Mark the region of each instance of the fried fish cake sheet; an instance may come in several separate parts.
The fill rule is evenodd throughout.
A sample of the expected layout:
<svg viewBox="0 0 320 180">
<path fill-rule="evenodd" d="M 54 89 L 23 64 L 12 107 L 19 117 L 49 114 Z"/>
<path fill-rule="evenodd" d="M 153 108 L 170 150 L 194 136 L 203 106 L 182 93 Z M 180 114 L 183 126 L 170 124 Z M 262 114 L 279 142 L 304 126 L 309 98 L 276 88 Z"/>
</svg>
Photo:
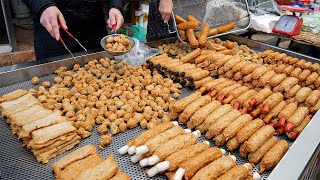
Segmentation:
<svg viewBox="0 0 320 180">
<path fill-rule="evenodd" d="M 27 94 L 28 92 L 28 90 L 23 89 L 20 89 L 13 91 L 3 95 L 3 96 L 0 97 L 0 103 L 14 100 L 23 96 Z"/>
<path fill-rule="evenodd" d="M 13 115 L 9 118 L 11 124 L 19 126 L 22 126 L 26 124 L 45 117 L 51 114 L 53 112 L 49 110 L 46 110 L 43 106 L 39 105 L 36 105 L 29 108 L 19 112 Z"/>
<path fill-rule="evenodd" d="M 16 113 L 29 108 L 33 106 L 34 105 L 39 104 L 39 101 L 34 97 L 30 94 L 29 93 L 25 95 L 12 101 L 10 101 L 4 102 L 0 104 L 0 110 L 3 115 L 7 117 L 8 117 Z"/>
</svg>

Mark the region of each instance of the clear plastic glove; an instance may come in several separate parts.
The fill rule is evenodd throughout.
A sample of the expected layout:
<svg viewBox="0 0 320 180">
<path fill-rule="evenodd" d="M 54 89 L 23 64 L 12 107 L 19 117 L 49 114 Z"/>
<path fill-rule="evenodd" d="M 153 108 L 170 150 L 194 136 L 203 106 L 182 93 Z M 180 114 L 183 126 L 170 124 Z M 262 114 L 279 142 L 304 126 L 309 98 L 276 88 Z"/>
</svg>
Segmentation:
<svg viewBox="0 0 320 180">
<path fill-rule="evenodd" d="M 162 0 L 160 1 L 159 10 L 160 14 L 161 12 L 162 18 L 164 21 L 164 23 L 168 23 L 169 19 L 170 21 L 171 14 L 173 10 L 173 4 L 172 0 Z"/>
<path fill-rule="evenodd" d="M 51 35 L 54 38 L 58 41 L 60 38 L 60 34 L 59 30 L 60 26 L 59 24 L 65 28 L 68 29 L 66 25 L 66 22 L 63 16 L 63 15 L 57 7 L 53 6 L 51 6 L 44 10 L 40 18 L 40 22 L 47 30 Z"/>
<path fill-rule="evenodd" d="M 114 8 L 111 8 L 109 12 L 109 19 L 107 21 L 108 26 L 110 29 L 116 29 L 114 30 L 118 31 L 124 22 L 124 19 L 121 13 L 118 9 Z M 115 28 L 114 27 L 115 25 Z"/>
</svg>

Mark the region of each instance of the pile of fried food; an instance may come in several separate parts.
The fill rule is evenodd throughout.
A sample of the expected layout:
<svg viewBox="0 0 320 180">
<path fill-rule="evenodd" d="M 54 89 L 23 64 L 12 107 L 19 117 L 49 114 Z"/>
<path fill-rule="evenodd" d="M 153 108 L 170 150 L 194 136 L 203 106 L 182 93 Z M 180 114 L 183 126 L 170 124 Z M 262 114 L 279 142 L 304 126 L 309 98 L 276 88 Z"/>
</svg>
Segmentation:
<svg viewBox="0 0 320 180">
<path fill-rule="evenodd" d="M 95 179 L 116 180 L 130 180 L 131 178 L 124 172 L 120 168 L 118 164 L 114 159 L 113 153 L 111 154 L 104 160 L 96 151 L 95 146 L 89 144 L 79 148 L 63 157 L 52 165 L 52 168 L 56 176 L 56 179 L 66 180 L 70 179 L 81 180 Z"/>
<path fill-rule="evenodd" d="M 222 26 L 211 29 L 210 30 L 210 25 L 207 21 L 203 26 L 200 32 L 196 33 L 193 31 L 199 29 L 201 25 L 201 21 L 200 21 L 194 17 L 195 16 L 189 15 L 187 16 L 187 20 L 178 15 L 175 15 L 175 19 L 177 26 L 180 38 L 184 41 L 188 41 L 193 48 L 202 47 L 206 45 L 207 41 L 207 37 L 213 36 L 214 35 L 223 33 L 231 30 L 235 28 L 235 23 L 233 22 L 230 23 Z"/>
<path fill-rule="evenodd" d="M 273 126 L 265 125 L 264 121 L 260 119 L 255 119 L 249 114 L 242 113 L 231 105 L 227 104 L 222 105 L 221 101 L 214 100 L 213 96 L 211 92 L 203 96 L 202 93 L 199 89 L 198 91 L 188 96 L 173 104 L 170 112 L 173 118 L 178 118 L 180 124 L 187 124 L 188 128 L 192 129 L 196 129 L 205 134 L 206 139 L 213 139 L 216 146 L 221 146 L 225 145 L 231 152 L 239 148 L 240 155 L 245 158 L 248 157 L 250 163 L 260 163 L 260 173 L 263 173 L 267 169 L 272 169 L 279 161 L 288 149 L 288 143 L 285 141 L 279 141 L 277 144 L 277 139 L 274 135 L 274 130 Z M 291 123 L 300 121 L 304 125 L 300 125 L 295 129 L 302 129 L 306 126 L 310 119 L 307 113 L 307 108 L 301 107 L 294 112 L 293 116 L 288 119 Z M 275 99 L 272 95 L 263 102 L 269 102 Z M 212 81 L 218 84 L 222 82 L 218 80 Z M 282 145 L 275 146 L 279 143 Z"/>
<path fill-rule="evenodd" d="M 181 85 L 173 83 L 171 79 L 162 77 L 157 71 L 151 71 L 145 67 L 141 66 L 136 67 L 128 65 L 123 62 L 117 63 L 113 60 L 107 59 L 93 60 L 81 67 L 77 64 L 74 66 L 73 70 L 67 71 L 66 67 L 60 67 L 54 72 L 58 75 L 54 79 L 55 83 L 49 89 L 43 86 L 39 86 L 38 90 L 31 90 L 46 109 L 53 110 L 59 110 L 77 129 L 78 134 L 83 138 L 90 136 L 95 124 L 99 125 L 97 130 L 101 135 L 99 148 L 101 149 L 112 141 L 112 135 L 134 128 L 139 124 L 143 128 L 150 128 L 162 122 L 170 121 L 168 113 L 170 103 L 175 101 L 170 95 L 171 92 L 177 99 L 180 95 Z"/>
<path fill-rule="evenodd" d="M 120 35 L 110 36 L 106 39 L 106 43 L 105 48 L 111 51 L 127 51 L 131 49 L 132 47 L 130 41 L 125 35 L 121 34 Z"/>
<path fill-rule="evenodd" d="M 10 124 L 13 134 L 17 134 L 19 138 L 23 140 L 25 146 L 33 152 L 39 162 L 46 163 L 52 158 L 72 148 L 79 143 L 80 137 L 77 133 L 75 127 L 63 116 L 61 111 L 54 111 L 45 109 L 38 100 L 30 93 L 26 90 L 19 89 L 4 95 L 0 98 L 0 110 L 2 115 L 6 117 L 6 121 Z"/>
<path fill-rule="evenodd" d="M 165 173 L 169 179 L 174 179 L 178 180 L 185 179 L 217 179 L 221 180 L 228 179 L 252 179 L 261 177 L 257 174 L 253 175 L 250 172 L 252 167 L 249 163 L 238 165 L 236 165 L 236 157 L 231 155 L 227 155 L 225 150 L 210 146 L 208 140 L 197 144 L 197 138 L 200 134 L 198 131 L 192 132 L 188 129 L 182 129 L 177 122 L 165 122 L 150 129 L 142 133 L 142 134 L 130 141 L 123 147 L 117 151 L 122 155 L 128 153 L 132 155 L 131 160 L 134 164 L 138 162 L 143 167 L 154 166 L 147 170 L 147 176 L 152 177 L 160 173 Z M 279 152 L 282 147 L 283 149 L 283 141 L 279 141 L 269 154 L 274 156 L 275 152 Z M 264 160 L 266 163 L 265 168 L 269 168 L 276 159 L 282 155 L 276 155 L 278 156 Z M 285 147 L 282 151 L 286 152 Z"/>
</svg>

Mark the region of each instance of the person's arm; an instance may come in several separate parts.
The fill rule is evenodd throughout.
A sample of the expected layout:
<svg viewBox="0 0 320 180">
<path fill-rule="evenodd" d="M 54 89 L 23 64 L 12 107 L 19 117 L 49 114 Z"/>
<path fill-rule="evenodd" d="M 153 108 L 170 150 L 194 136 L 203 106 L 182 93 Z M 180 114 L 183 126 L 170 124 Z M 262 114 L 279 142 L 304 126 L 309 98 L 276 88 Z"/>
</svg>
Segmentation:
<svg viewBox="0 0 320 180">
<path fill-rule="evenodd" d="M 66 23 L 64 18 L 62 14 L 58 8 L 57 8 L 55 3 L 51 0 L 22 0 L 22 1 L 35 15 L 40 17 L 40 22 L 47 30 L 51 35 L 54 38 L 58 41 L 60 38 L 60 33 L 59 31 L 60 25 L 67 29 Z"/>
<path fill-rule="evenodd" d="M 122 25 L 124 22 L 124 20 L 122 14 L 124 4 L 124 0 L 111 0 L 110 3 L 110 7 L 111 9 L 109 11 L 109 18 L 107 22 L 109 28 L 113 29 L 112 26 L 115 25 L 116 25 L 115 30 L 119 30 Z"/>
<path fill-rule="evenodd" d="M 34 14 L 39 16 L 40 18 L 40 16 L 44 10 L 48 8 L 48 7 L 55 6 L 55 5 L 54 1 L 50 0 L 22 0 L 22 1 Z"/>
</svg>

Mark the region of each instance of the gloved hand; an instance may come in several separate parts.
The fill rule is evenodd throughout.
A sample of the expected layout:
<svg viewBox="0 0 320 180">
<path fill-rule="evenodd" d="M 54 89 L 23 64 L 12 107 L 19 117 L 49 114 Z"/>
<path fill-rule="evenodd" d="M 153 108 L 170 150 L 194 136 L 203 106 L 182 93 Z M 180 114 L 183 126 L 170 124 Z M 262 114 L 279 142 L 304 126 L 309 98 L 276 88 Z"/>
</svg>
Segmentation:
<svg viewBox="0 0 320 180">
<path fill-rule="evenodd" d="M 121 27 L 124 22 L 124 19 L 121 13 L 118 9 L 114 8 L 111 8 L 109 12 L 109 19 L 107 21 L 108 27 L 112 29 L 113 29 L 112 26 L 115 25 L 116 25 L 115 30 L 118 31 Z"/>
<path fill-rule="evenodd" d="M 173 4 L 172 0 L 162 0 L 160 1 L 159 10 L 160 14 L 161 12 L 162 18 L 164 21 L 164 23 L 168 23 L 168 22 L 170 19 L 173 8 Z"/>
<path fill-rule="evenodd" d="M 47 30 L 51 35 L 54 38 L 58 41 L 59 41 L 60 37 L 59 27 L 60 28 L 59 24 L 65 28 L 68 29 L 66 25 L 65 19 L 64 19 L 63 15 L 57 7 L 53 6 L 51 6 L 44 10 L 40 18 L 40 22 Z"/>
</svg>

